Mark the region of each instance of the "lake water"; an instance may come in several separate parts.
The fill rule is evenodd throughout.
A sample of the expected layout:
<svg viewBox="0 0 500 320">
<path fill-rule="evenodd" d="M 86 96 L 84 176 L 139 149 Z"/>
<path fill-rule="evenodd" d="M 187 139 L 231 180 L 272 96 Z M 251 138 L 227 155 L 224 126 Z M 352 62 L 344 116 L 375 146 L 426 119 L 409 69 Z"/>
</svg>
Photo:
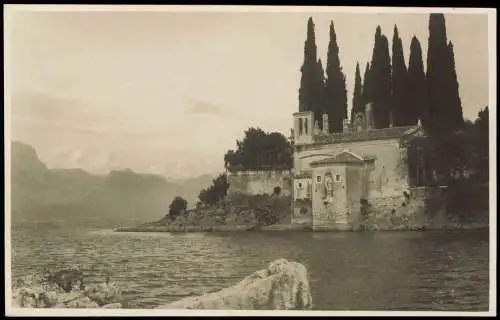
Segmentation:
<svg viewBox="0 0 500 320">
<path fill-rule="evenodd" d="M 256 270 L 262 269 L 272 260 L 283 258 L 303 263 L 309 271 L 314 308 L 318 310 L 333 310 L 488 311 L 489 289 L 489 264 L 488 231 L 341 233 L 205 233 L 176 234 L 162 233 L 121 233 L 89 227 L 71 227 L 48 223 L 23 223 L 12 226 L 12 270 L 14 278 L 47 268 L 76 263 L 81 264 L 90 281 L 102 282 L 108 276 L 124 287 L 124 304 L 137 308 L 150 308 L 191 295 L 196 295 L 230 286 Z"/>
</svg>

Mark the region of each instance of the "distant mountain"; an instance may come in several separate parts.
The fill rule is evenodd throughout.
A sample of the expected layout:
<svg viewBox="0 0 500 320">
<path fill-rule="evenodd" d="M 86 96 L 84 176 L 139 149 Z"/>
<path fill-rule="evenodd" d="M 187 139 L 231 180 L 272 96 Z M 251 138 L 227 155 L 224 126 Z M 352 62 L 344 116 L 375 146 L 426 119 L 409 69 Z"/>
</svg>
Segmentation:
<svg viewBox="0 0 500 320">
<path fill-rule="evenodd" d="M 192 208 L 195 204 L 200 190 L 210 185 L 214 177 L 206 175 L 186 180 L 168 181 L 160 175 L 136 173 L 129 169 L 113 171 L 106 175 L 93 175 L 81 169 L 49 169 L 39 158 L 34 148 L 26 144 L 17 141 L 11 143 L 11 204 L 13 221 L 31 219 L 59 219 L 76 224 L 86 222 L 113 224 L 123 224 L 156 220 L 168 213 L 168 207 L 173 198 L 178 195 L 184 197 Z"/>
</svg>

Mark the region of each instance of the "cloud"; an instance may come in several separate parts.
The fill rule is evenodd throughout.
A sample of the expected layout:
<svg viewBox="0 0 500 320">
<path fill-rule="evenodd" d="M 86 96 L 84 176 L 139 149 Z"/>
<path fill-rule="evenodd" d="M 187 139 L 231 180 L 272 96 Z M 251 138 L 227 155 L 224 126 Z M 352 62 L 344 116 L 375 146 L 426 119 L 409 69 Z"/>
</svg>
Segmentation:
<svg viewBox="0 0 500 320">
<path fill-rule="evenodd" d="M 188 113 L 198 115 L 229 115 L 231 111 L 218 105 L 214 104 L 204 101 L 196 99 L 190 98 L 187 103 L 186 110 Z"/>
<path fill-rule="evenodd" d="M 77 99 L 56 96 L 38 92 L 19 92 L 12 95 L 11 104 L 11 113 L 13 123 L 33 128 L 42 127 L 44 131 L 46 129 L 60 130 L 61 133 L 67 133 L 71 132 L 105 136 L 127 136 L 128 138 L 161 137 L 165 137 L 168 132 L 176 128 L 159 126 L 155 127 L 144 123 L 145 118 L 139 118 L 131 119 L 122 113 L 115 112 L 111 115 L 109 110 L 88 104 L 84 101 Z"/>
</svg>

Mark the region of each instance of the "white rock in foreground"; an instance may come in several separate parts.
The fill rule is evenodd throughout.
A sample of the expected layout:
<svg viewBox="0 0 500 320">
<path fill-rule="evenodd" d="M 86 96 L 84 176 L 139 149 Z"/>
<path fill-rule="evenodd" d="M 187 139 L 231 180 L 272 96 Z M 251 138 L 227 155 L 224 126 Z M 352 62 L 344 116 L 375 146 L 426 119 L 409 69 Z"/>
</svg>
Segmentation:
<svg viewBox="0 0 500 320">
<path fill-rule="evenodd" d="M 307 310 L 312 308 L 312 300 L 308 278 L 307 270 L 304 265 L 296 262 L 290 262 L 284 259 L 280 259 L 270 263 L 267 269 L 260 270 L 250 275 L 234 286 L 198 297 L 189 297 L 157 308 L 162 309 L 200 309 L 223 310 L 239 309 L 248 310 Z"/>
</svg>

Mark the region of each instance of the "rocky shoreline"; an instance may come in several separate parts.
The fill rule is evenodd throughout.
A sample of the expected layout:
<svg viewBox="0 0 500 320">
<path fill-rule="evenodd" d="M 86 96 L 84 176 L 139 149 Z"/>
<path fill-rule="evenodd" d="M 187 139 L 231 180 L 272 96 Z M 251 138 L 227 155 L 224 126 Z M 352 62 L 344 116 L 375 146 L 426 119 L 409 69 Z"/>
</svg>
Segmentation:
<svg viewBox="0 0 500 320">
<path fill-rule="evenodd" d="M 290 225 L 273 225 L 256 228 L 249 226 L 147 226 L 125 227 L 115 229 L 114 232 L 147 232 L 158 233 L 162 232 L 173 233 L 196 233 L 219 232 L 269 232 L 273 231 L 280 232 L 351 232 L 357 232 L 361 230 L 343 229 L 319 229 L 313 230 L 312 226 L 288 224 Z M 388 228 L 368 230 L 364 230 L 369 232 L 392 231 L 438 231 L 471 230 L 488 229 L 490 225 L 482 223 L 475 223 L 453 224 L 449 224 L 429 226 L 409 227 L 403 227 L 399 226 Z"/>
<path fill-rule="evenodd" d="M 263 231 L 311 231 L 313 230 L 309 227 L 298 225 L 274 225 L 256 228 L 251 226 L 243 225 L 239 226 L 147 226 L 125 227 L 115 229 L 115 232 L 167 232 L 171 233 L 196 232 L 247 232 L 256 231 L 254 232 Z"/>
<path fill-rule="evenodd" d="M 292 208 L 291 196 L 269 196 L 265 195 L 253 196 L 236 194 L 230 196 L 214 207 L 191 209 L 174 218 L 166 216 L 159 220 L 134 226 L 117 228 L 115 232 L 167 232 L 171 233 L 204 232 L 262 232 L 266 231 L 287 232 L 334 232 L 383 231 L 414 231 L 483 229 L 489 227 L 489 216 L 487 212 L 483 212 L 466 216 L 461 216 L 447 213 L 443 210 L 438 210 L 432 214 L 423 212 L 423 208 L 418 203 L 408 204 L 398 211 L 373 212 L 363 219 L 356 221 L 351 221 L 347 224 L 330 225 L 323 228 L 318 224 L 313 227 L 312 217 L 295 219 Z"/>
<path fill-rule="evenodd" d="M 86 285 L 84 279 L 83 273 L 79 267 L 75 266 L 69 268 L 51 271 L 44 274 L 40 274 L 28 275 L 14 283 L 12 288 L 13 306 L 24 308 L 99 308 L 118 309 L 123 307 L 121 301 L 122 299 L 121 288 L 118 283 L 106 280 L 102 283 Z"/>
<path fill-rule="evenodd" d="M 194 297 L 190 296 L 180 300 L 156 307 L 158 309 L 201 309 L 224 310 L 236 309 L 251 310 L 309 310 L 313 307 L 307 269 L 301 263 L 279 259 L 268 264 L 266 268 L 257 271 L 253 273 L 234 285 L 221 290 Z M 13 307 L 20 308 L 98 308 L 119 309 L 124 307 L 120 283 L 106 281 L 100 284 L 84 285 L 84 274 L 78 266 L 69 268 L 52 271 L 46 274 L 30 275 L 16 282 L 12 288 L 13 300 Z"/>
</svg>

